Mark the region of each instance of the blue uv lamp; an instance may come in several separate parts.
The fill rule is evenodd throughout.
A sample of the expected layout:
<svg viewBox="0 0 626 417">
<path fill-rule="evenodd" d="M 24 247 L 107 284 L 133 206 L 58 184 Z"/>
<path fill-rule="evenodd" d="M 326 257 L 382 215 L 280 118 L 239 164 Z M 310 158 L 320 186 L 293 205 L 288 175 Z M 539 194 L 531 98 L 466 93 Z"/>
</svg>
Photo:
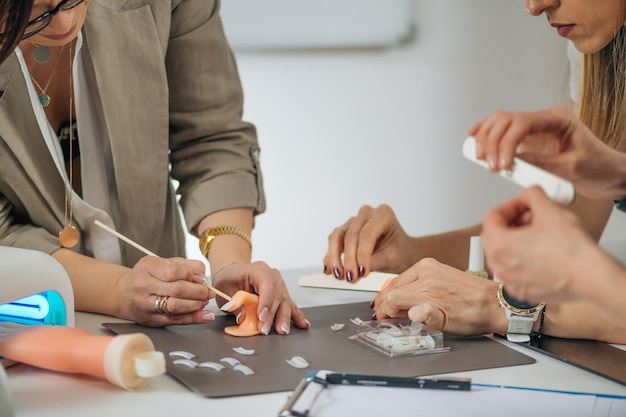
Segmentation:
<svg viewBox="0 0 626 417">
<path fill-rule="evenodd" d="M 0 305 L 0 322 L 6 321 L 29 325 L 54 325 L 67 326 L 67 310 L 62 296 L 56 290 L 48 290 L 43 292 L 25 297 L 5 304 Z"/>
<path fill-rule="evenodd" d="M 74 326 L 74 302 L 73 291 L 70 280 L 64 268 L 52 256 L 39 251 L 10 247 L 0 246 L 0 322 L 11 322 L 28 325 L 51 325 Z M 0 357 L 0 363 L 8 367 L 12 362 Z"/>
</svg>

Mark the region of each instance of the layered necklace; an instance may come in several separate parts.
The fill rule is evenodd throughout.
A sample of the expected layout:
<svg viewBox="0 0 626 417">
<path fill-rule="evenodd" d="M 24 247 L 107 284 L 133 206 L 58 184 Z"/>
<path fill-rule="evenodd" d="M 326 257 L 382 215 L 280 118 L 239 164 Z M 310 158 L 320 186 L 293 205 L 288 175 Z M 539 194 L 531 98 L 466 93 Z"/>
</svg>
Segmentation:
<svg viewBox="0 0 626 417">
<path fill-rule="evenodd" d="M 46 92 L 50 85 L 51 81 L 58 66 L 64 51 L 65 45 L 63 45 L 57 58 L 55 62 L 52 70 L 46 84 L 43 88 L 41 86 L 33 76 L 32 74 L 30 75 L 31 79 L 36 86 L 40 92 L 38 97 L 40 104 L 44 107 L 48 107 L 51 101 L 50 96 Z M 40 63 L 44 63 L 48 62 L 50 56 L 44 61 L 40 61 L 37 57 L 37 53 L 34 53 L 35 60 Z M 35 50 L 36 51 L 42 47 L 36 47 Z M 45 49 L 49 51 L 49 47 Z"/>
<path fill-rule="evenodd" d="M 73 100 L 74 96 L 72 62 L 73 62 L 72 43 L 70 43 L 69 50 L 69 118 L 69 150 L 68 173 L 69 181 L 66 182 L 64 202 L 64 226 L 59 233 L 58 238 L 61 245 L 66 248 L 72 248 L 80 241 L 80 233 L 76 227 L 72 224 L 73 212 L 72 191 L 73 193 L 73 142 L 74 138 L 73 119 Z M 38 98 L 45 115 L 45 107 L 49 106 L 52 98 L 46 93 L 64 52 L 65 44 L 59 52 L 48 80 L 44 88 L 42 88 L 32 75 L 30 75 L 33 82 L 40 91 Z M 36 46 L 33 55 L 36 61 L 40 63 L 45 63 L 49 61 L 50 57 L 49 52 L 43 55 L 42 51 L 47 52 L 50 48 L 44 47 Z"/>
</svg>

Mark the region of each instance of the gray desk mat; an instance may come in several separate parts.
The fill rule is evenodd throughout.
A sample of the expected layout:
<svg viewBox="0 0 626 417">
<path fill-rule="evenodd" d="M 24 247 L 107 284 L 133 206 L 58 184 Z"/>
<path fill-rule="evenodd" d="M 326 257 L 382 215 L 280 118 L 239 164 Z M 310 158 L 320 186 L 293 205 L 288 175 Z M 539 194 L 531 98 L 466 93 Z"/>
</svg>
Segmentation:
<svg viewBox="0 0 626 417">
<path fill-rule="evenodd" d="M 448 352 L 405 357 L 390 358 L 361 344 L 347 339 L 358 330 L 349 319 L 357 317 L 368 321 L 372 313 L 367 302 L 306 308 L 302 309 L 312 325 L 308 331 L 293 327 L 290 336 L 280 335 L 272 331 L 269 336 L 235 337 L 223 333 L 224 326 L 235 325 L 233 316 L 217 316 L 214 322 L 204 325 L 170 326 L 166 328 L 152 328 L 130 323 L 103 323 L 104 327 L 117 334 L 140 332 L 150 336 L 157 350 L 165 352 L 168 373 L 190 389 L 204 396 L 213 398 L 287 391 L 292 390 L 310 371 L 324 369 L 336 371 L 399 376 L 420 376 L 528 364 L 535 363 L 534 359 L 484 336 L 470 338 L 446 336 L 443 344 L 451 348 Z M 174 364 L 169 352 L 179 350 L 193 353 L 197 362 L 211 361 L 218 362 L 224 357 L 235 358 L 255 371 L 254 375 L 247 376 L 228 365 L 220 372 L 207 368 L 192 368 Z M 311 365 L 304 369 L 294 368 L 286 362 L 294 356 L 303 356 Z M 235 347 L 254 349 L 255 354 L 247 356 L 234 352 Z M 340 331 L 334 331 L 329 327 L 336 322 L 346 324 Z"/>
</svg>

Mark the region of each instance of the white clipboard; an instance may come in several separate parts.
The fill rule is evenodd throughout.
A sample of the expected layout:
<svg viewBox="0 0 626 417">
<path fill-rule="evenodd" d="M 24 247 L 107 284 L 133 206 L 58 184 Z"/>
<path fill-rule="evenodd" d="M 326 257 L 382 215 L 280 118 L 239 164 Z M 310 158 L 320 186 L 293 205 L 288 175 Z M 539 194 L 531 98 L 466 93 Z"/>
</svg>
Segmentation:
<svg viewBox="0 0 626 417">
<path fill-rule="evenodd" d="M 548 390 L 518 387 L 493 386 L 481 384 L 472 384 L 469 391 L 441 389 L 401 388 L 393 387 L 327 384 L 322 383 L 331 371 L 314 371 L 302 380 L 278 415 L 280 417 L 331 417 L 353 415 L 361 417 L 378 417 L 391 414 L 404 416 L 473 417 L 502 417 L 503 410 L 514 410 L 515 415 L 536 415 L 539 410 L 541 415 L 552 416 L 585 417 L 622 417 L 626 415 L 626 396 Z"/>
</svg>

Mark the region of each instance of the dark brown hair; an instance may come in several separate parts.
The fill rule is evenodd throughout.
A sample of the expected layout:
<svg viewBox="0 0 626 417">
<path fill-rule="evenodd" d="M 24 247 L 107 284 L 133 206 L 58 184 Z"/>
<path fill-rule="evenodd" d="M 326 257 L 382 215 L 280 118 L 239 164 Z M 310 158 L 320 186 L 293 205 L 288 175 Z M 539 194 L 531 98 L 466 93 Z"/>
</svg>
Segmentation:
<svg viewBox="0 0 626 417">
<path fill-rule="evenodd" d="M 33 2 L 33 0 L 0 0 L 0 63 L 2 63 L 12 52 L 17 46 L 28 23 Z"/>
</svg>

